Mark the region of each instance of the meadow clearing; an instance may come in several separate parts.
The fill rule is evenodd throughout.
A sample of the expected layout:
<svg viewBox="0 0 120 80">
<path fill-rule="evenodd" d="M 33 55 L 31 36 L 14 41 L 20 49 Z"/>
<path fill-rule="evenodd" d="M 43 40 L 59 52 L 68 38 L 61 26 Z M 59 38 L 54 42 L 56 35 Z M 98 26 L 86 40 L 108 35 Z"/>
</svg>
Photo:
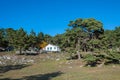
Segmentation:
<svg viewBox="0 0 120 80">
<path fill-rule="evenodd" d="M 16 64 L 2 65 L 0 67 L 0 80 L 120 80 L 120 65 L 117 65 L 113 64 L 104 66 L 96 67 L 84 67 L 84 62 L 83 62 L 79 60 L 66 60 L 66 54 L 63 54 L 50 53 L 46 54 L 32 55 L 33 56 L 29 55 L 27 56 L 23 55 L 7 54 L 0 55 L 3 56 L 9 56 L 9 60 L 11 56 L 17 57 L 17 59 L 23 59 L 24 57 L 24 60 L 31 60 L 31 62 L 29 61 L 28 63 L 20 64 Z"/>
</svg>

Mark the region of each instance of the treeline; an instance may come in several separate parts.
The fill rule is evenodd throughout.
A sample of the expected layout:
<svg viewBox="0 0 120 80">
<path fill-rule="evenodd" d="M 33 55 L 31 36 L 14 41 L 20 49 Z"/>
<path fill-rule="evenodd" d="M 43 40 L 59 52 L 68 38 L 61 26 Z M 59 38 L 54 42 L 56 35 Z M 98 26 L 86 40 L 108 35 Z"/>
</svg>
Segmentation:
<svg viewBox="0 0 120 80">
<path fill-rule="evenodd" d="M 60 47 L 62 50 L 71 54 L 71 56 L 77 55 L 78 59 L 84 59 L 89 63 L 91 64 L 104 63 L 102 62 L 107 63 L 111 62 L 114 63 L 120 63 L 120 26 L 117 27 L 113 30 L 104 30 L 102 22 L 99 21 L 92 18 L 85 19 L 79 18 L 75 20 L 74 21 L 70 21 L 68 25 L 69 27 L 70 28 L 66 29 L 65 33 L 61 34 L 57 34 L 57 35 L 53 37 L 48 34 L 45 34 L 41 32 L 37 34 L 32 30 L 31 31 L 29 35 L 23 28 L 16 30 L 15 30 L 11 28 L 3 29 L 2 27 L 0 30 L 0 47 L 6 47 L 11 46 L 15 48 L 13 49 L 20 49 L 18 50 L 26 49 L 30 47 L 34 47 L 41 48 L 44 46 L 40 44 L 50 43 L 53 44 L 60 46 Z M 91 52 L 91 54 L 86 55 L 80 54 L 83 52 Z"/>
<path fill-rule="evenodd" d="M 35 30 L 30 30 L 32 31 L 28 34 L 23 28 L 17 29 L 19 30 L 15 30 L 12 28 L 6 28 L 8 29 L 1 28 L 0 31 L 0 47 L 7 49 L 5 48 L 11 48 L 11 47 L 15 49 L 13 50 L 21 50 L 19 51 L 24 50 L 25 50 L 29 48 L 30 47 L 35 48 L 35 47 L 40 49 L 42 46 L 41 44 L 47 44 L 47 42 L 45 42 L 50 40 L 48 39 L 52 37 L 51 36 L 47 34 L 45 34 L 41 32 L 37 34 L 33 31 Z"/>
<path fill-rule="evenodd" d="M 40 47 L 40 45 L 39 44 L 43 42 L 54 44 L 60 46 L 63 51 L 68 51 L 73 49 L 74 50 L 79 52 L 81 51 L 85 52 L 89 52 L 109 49 L 114 49 L 112 48 L 119 49 L 120 47 L 120 28 L 119 26 L 117 27 L 113 30 L 104 30 L 103 25 L 101 22 L 96 20 L 92 18 L 87 19 L 83 19 L 79 18 L 74 21 L 70 21 L 69 25 L 68 23 L 69 28 L 65 30 L 67 31 L 66 32 L 62 34 L 57 34 L 57 35 L 53 37 L 48 34 L 44 34 L 43 32 L 39 32 L 37 35 L 32 29 L 30 33 L 28 33 L 22 28 L 21 28 L 17 30 L 12 29 L 14 28 L 10 28 L 4 29 L 5 28 L 0 28 L 0 47 L 4 47 L 4 48 L 9 46 L 13 46 L 15 49 L 19 48 L 23 48 L 25 49 L 29 47 Z"/>
<path fill-rule="evenodd" d="M 103 25 L 101 22 L 96 20 L 92 18 L 86 19 L 80 19 L 80 18 L 73 21 L 69 21 L 71 22 L 67 25 L 71 28 L 66 29 L 66 32 L 62 34 L 56 35 L 54 38 L 54 42 L 60 45 L 63 49 L 67 50 L 72 49 L 79 52 L 81 51 L 84 52 L 88 52 L 104 50 L 111 49 L 119 49 L 120 47 L 120 26 L 117 27 L 113 30 L 104 30 Z"/>
<path fill-rule="evenodd" d="M 84 59 L 88 63 L 87 65 L 91 64 L 90 65 L 94 66 L 98 64 L 102 64 L 115 63 L 120 63 L 120 26 L 117 27 L 113 30 L 104 30 L 103 25 L 101 22 L 92 18 L 86 19 L 82 19 L 80 18 L 73 21 L 70 21 L 68 25 L 70 28 L 67 29 L 65 33 L 58 35 L 57 34 L 54 38 L 54 42 L 58 44 L 59 44 L 63 51 L 67 51 L 67 52 L 71 53 L 71 57 L 75 57 L 73 56 L 77 55 L 78 59 Z M 86 54 L 82 54 L 82 52 L 89 52 L 89 54 L 85 55 Z"/>
</svg>

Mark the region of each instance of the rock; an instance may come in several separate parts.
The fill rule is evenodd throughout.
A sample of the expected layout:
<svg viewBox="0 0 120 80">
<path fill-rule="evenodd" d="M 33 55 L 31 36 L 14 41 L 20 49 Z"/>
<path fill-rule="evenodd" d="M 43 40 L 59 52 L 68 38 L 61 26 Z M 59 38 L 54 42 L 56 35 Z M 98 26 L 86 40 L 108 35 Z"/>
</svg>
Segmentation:
<svg viewBox="0 0 120 80">
<path fill-rule="evenodd" d="M 97 65 L 97 67 L 101 67 L 105 64 L 99 64 L 101 65 Z"/>
<path fill-rule="evenodd" d="M 0 61 L 0 65 L 5 65 L 7 63 Z"/>
<path fill-rule="evenodd" d="M 3 56 L 3 59 L 7 59 L 6 56 Z"/>
<path fill-rule="evenodd" d="M 83 67 L 83 65 L 80 65 L 80 67 Z"/>
<path fill-rule="evenodd" d="M 72 66 L 67 67 L 70 68 L 72 68 Z"/>
<path fill-rule="evenodd" d="M 47 56 L 47 59 L 50 59 L 50 56 Z"/>
<path fill-rule="evenodd" d="M 6 57 L 9 61 L 11 58 L 12 57 L 6 56 Z"/>
<path fill-rule="evenodd" d="M 28 59 L 24 57 L 20 58 L 22 57 L 18 57 L 13 55 L 12 56 L 8 55 L 6 56 L 5 54 L 4 56 L 0 56 L 0 65 L 10 65 L 23 64 L 34 63 L 34 60 L 32 59 Z"/>
<path fill-rule="evenodd" d="M 33 60 L 27 60 L 28 63 L 33 63 L 35 61 Z"/>
<path fill-rule="evenodd" d="M 56 61 L 59 61 L 61 59 L 57 58 Z"/>
<path fill-rule="evenodd" d="M 114 65 L 111 67 L 115 68 L 117 66 Z"/>
<path fill-rule="evenodd" d="M 3 59 L 2 55 L 1 57 L 0 55 L 0 60 Z"/>
<path fill-rule="evenodd" d="M 2 65 L 2 62 L 0 60 L 0 65 Z"/>
</svg>

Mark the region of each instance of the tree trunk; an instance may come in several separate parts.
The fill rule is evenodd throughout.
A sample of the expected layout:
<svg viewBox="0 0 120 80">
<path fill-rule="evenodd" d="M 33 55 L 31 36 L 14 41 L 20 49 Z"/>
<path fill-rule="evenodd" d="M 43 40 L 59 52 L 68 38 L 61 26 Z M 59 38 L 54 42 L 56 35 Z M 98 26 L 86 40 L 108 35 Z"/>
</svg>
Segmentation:
<svg viewBox="0 0 120 80">
<path fill-rule="evenodd" d="M 81 58 L 80 53 L 80 39 L 79 37 L 76 45 L 77 54 L 78 56 L 78 60 L 82 59 Z"/>
<path fill-rule="evenodd" d="M 21 46 L 19 50 L 20 54 L 22 54 L 22 50 Z"/>
<path fill-rule="evenodd" d="M 77 51 L 78 59 L 79 61 L 81 58 L 80 53 L 81 52 Z"/>
</svg>

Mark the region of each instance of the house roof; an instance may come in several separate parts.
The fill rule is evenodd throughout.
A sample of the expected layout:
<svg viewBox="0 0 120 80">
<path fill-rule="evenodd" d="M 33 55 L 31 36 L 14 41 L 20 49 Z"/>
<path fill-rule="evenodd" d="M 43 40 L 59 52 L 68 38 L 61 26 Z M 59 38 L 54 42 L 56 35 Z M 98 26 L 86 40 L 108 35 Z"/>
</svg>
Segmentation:
<svg viewBox="0 0 120 80">
<path fill-rule="evenodd" d="M 45 47 L 49 45 L 58 47 L 60 47 L 52 44 L 49 44 L 45 46 Z"/>
</svg>

